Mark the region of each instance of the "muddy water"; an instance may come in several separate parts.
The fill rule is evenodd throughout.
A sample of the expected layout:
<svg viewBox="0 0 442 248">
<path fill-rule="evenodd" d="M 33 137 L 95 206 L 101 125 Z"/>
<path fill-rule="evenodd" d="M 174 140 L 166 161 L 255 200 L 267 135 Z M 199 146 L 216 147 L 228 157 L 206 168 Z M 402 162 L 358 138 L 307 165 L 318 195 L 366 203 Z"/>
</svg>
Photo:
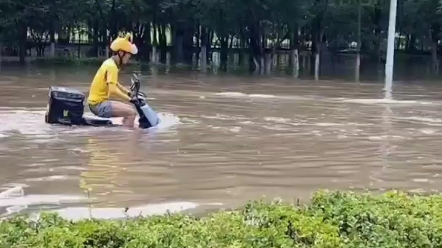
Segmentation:
<svg viewBox="0 0 442 248">
<path fill-rule="evenodd" d="M 394 100 L 382 102 L 382 83 L 355 83 L 295 81 L 288 78 L 211 77 L 188 73 L 154 77 L 143 77 L 150 82 L 143 85 L 153 107 L 159 112 L 164 125 L 152 131 L 132 131 L 121 128 L 90 128 L 50 126 L 44 123 L 44 114 L 47 98 L 47 86 L 54 85 L 73 87 L 86 91 L 92 73 L 28 71 L 20 74 L 13 72 L 0 74 L 0 155 L 1 159 L 0 180 L 3 188 L 21 187 L 20 192 L 9 196 L 0 196 L 0 209 L 11 212 L 31 208 L 56 207 L 71 205 L 85 205 L 95 207 L 121 207 L 178 202 L 202 208 L 213 206 L 230 207 L 261 196 L 291 198 L 307 198 L 314 191 L 321 188 L 338 189 L 377 189 L 396 188 L 417 191 L 438 190 L 442 184 L 442 157 L 439 144 L 442 136 L 441 87 L 435 84 L 397 83 L 394 90 Z"/>
</svg>

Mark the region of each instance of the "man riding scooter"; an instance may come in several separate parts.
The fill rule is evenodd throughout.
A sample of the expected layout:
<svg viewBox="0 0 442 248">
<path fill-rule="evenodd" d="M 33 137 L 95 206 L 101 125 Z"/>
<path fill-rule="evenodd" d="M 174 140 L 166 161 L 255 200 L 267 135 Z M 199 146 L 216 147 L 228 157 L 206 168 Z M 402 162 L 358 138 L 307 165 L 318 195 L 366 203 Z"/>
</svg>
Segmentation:
<svg viewBox="0 0 442 248">
<path fill-rule="evenodd" d="M 136 96 L 131 96 L 130 91 L 119 83 L 118 77 L 121 66 L 127 64 L 130 58 L 138 53 L 138 50 L 136 46 L 132 41 L 132 35 L 128 33 L 125 37 L 118 37 L 111 43 L 110 48 L 114 54 L 110 58 L 104 61 L 98 70 L 91 84 L 87 101 L 91 112 L 97 116 L 104 118 L 119 117 L 123 117 L 123 125 L 130 128 L 134 127 L 134 122 L 137 114 L 133 106 L 138 102 Z M 116 98 L 121 101 L 110 100 L 111 96 Z"/>
</svg>

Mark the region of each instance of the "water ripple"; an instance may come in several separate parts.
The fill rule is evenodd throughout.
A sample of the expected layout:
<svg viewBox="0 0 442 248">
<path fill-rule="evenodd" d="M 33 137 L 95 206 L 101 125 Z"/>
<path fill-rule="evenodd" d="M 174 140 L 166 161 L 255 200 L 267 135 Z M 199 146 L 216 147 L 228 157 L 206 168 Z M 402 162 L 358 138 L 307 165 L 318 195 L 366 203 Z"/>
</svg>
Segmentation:
<svg viewBox="0 0 442 248">
<path fill-rule="evenodd" d="M 413 190 L 436 190 L 442 183 L 442 169 L 438 166 L 442 161 L 439 146 L 442 130 L 442 115 L 437 98 L 442 88 L 436 85 L 421 87 L 397 85 L 394 101 L 377 100 L 382 94 L 382 86 L 375 84 L 344 84 L 336 82 L 306 84 L 278 79 L 281 84 L 264 82 L 241 83 L 232 79 L 235 84 L 208 78 L 203 82 L 187 86 L 172 78 L 159 78 L 157 87 L 149 88 L 153 106 L 161 112 L 165 125 L 155 131 L 139 132 L 121 129 L 57 127 L 46 125 L 43 121 L 46 91 L 31 91 L 36 86 L 24 84 L 10 88 L 4 84 L 5 92 L 0 93 L 4 105 L 0 110 L 0 155 L 2 162 L 0 177 L 2 182 L 27 184 L 30 190 L 42 195 L 87 195 L 95 200 L 95 205 L 103 207 L 139 206 L 148 203 L 175 202 L 239 204 L 248 199 L 265 195 L 273 197 L 307 197 L 311 192 L 320 188 L 369 188 L 376 189 L 399 188 Z M 32 104 L 9 100 L 28 95 L 36 95 L 28 99 Z M 113 209 L 109 211 L 118 215 L 122 211 Z"/>
</svg>

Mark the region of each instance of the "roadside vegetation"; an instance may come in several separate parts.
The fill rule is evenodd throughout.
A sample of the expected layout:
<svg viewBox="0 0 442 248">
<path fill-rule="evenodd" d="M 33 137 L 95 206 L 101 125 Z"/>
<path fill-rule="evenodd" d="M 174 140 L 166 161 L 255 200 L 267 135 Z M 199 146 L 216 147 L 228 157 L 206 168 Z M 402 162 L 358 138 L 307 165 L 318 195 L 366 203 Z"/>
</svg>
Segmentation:
<svg viewBox="0 0 442 248">
<path fill-rule="evenodd" d="M 107 220 L 86 220 L 75 222 L 65 220 L 53 214 L 42 214 L 38 220 L 31 220 L 24 216 L 13 217 L 0 223 L 0 247 L 66 248 L 71 247 L 104 248 L 141 248 L 150 247 L 179 248 L 183 247 L 256 248 L 283 247 L 350 248 L 376 247 L 389 248 L 407 248 L 442 247 L 442 195 L 414 195 L 394 191 L 380 194 L 333 192 L 316 192 L 308 205 L 286 203 L 278 201 L 269 202 L 253 201 L 238 209 L 229 211 L 220 211 L 200 217 L 182 214 L 172 214 L 115 221 Z"/>
</svg>

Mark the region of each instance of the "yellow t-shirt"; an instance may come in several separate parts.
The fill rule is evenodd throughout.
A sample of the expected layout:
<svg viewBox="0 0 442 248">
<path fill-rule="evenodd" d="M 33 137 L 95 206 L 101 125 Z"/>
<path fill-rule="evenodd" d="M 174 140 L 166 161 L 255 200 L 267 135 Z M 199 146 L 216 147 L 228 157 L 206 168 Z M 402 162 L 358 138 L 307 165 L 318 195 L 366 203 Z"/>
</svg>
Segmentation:
<svg viewBox="0 0 442 248">
<path fill-rule="evenodd" d="M 93 105 L 98 104 L 109 99 L 109 84 L 118 85 L 118 77 L 119 69 L 115 62 L 111 57 L 103 62 L 101 66 L 98 70 L 94 78 L 90 87 L 88 99 L 88 103 Z"/>
</svg>

